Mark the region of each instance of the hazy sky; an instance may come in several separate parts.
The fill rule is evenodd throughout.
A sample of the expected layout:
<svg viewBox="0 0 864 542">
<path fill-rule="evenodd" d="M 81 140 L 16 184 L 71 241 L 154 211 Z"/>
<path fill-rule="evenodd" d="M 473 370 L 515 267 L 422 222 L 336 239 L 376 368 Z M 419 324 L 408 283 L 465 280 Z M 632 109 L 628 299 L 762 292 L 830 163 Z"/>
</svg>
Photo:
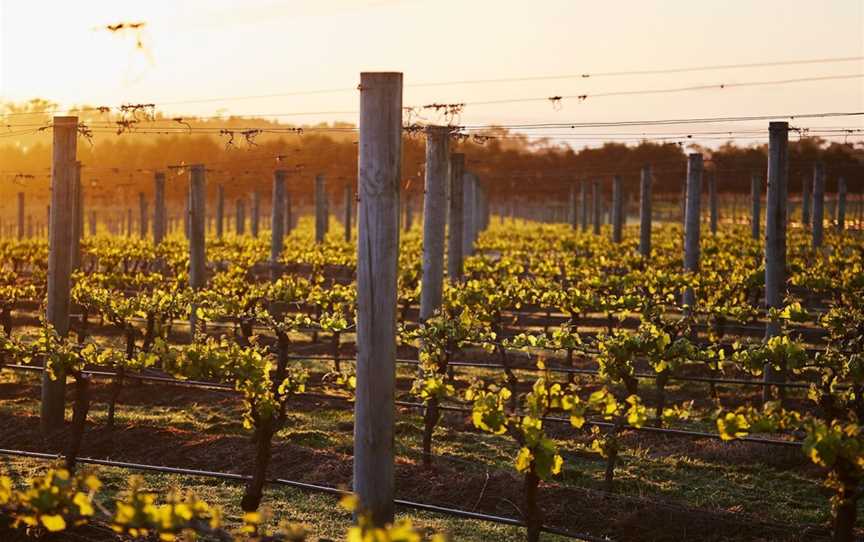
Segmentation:
<svg viewBox="0 0 864 542">
<path fill-rule="evenodd" d="M 326 89 L 349 89 L 345 92 L 167 105 L 168 111 L 201 114 L 283 114 L 301 112 L 350 112 L 356 110 L 360 70 L 404 71 L 406 85 L 432 82 L 618 71 L 838 57 L 864 56 L 863 0 L 688 0 L 568 1 L 450 0 L 420 1 L 329 0 L 85 1 L 0 0 L 0 98 L 18 100 L 39 96 L 64 104 L 117 105 L 124 102 L 165 104 L 173 102 Z M 558 111 L 546 101 L 467 106 L 459 123 L 568 122 L 864 110 L 864 78 L 683 93 L 565 100 Z M 486 101 L 820 76 L 864 73 L 864 61 L 644 76 L 597 77 L 510 83 L 405 88 L 404 105 Z M 113 34 L 98 27 L 124 21 L 147 22 L 142 37 L 146 51 L 137 50 L 133 34 Z M 355 119 L 351 113 L 281 117 L 300 122 Z M 833 119 L 798 124 L 812 126 L 864 127 L 862 119 Z M 764 122 L 739 126 L 764 127 Z"/>
</svg>

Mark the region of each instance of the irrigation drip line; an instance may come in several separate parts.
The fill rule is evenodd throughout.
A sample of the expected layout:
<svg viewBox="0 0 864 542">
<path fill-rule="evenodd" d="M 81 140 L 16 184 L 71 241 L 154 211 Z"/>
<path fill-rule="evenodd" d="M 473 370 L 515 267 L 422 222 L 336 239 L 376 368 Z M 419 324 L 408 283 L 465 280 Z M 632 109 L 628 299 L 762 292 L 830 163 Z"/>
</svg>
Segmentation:
<svg viewBox="0 0 864 542">
<path fill-rule="evenodd" d="M 203 477 L 237 481 L 251 480 L 251 476 L 225 472 L 174 467 L 92 458 L 82 457 L 75 460 L 79 463 L 161 473 Z M 407 508 L 463 518 L 515 526 L 524 527 L 524 523 L 518 519 L 423 503 L 401 499 L 394 499 L 394 504 Z M 349 491 L 334 487 L 280 478 L 266 479 L 266 484 L 290 487 L 301 490 L 340 496 L 350 494 Z M 0 449 L 0 455 L 15 456 L 54 461 L 61 460 L 65 455 L 13 449 Z M 540 530 L 549 533 L 589 542 L 611 542 L 609 538 L 600 538 L 585 534 L 571 532 L 553 527 L 543 526 Z"/>
<path fill-rule="evenodd" d="M 185 380 L 147 375 L 131 374 L 127 373 L 123 377 L 132 380 L 152 381 L 180 387 L 197 388 L 208 388 L 236 392 L 233 387 L 225 384 L 192 380 Z M 735 442 L 724 440 L 719 434 L 707 432 L 644 426 L 640 427 L 624 424 L 621 429 L 683 437 L 688 438 L 704 438 L 726 442 Z M 747 436 L 736 440 L 755 444 L 791 447 L 801 447 L 802 441 L 788 441 Z M 323 393 L 306 392 L 295 394 L 332 400 L 351 401 L 346 397 Z M 397 406 L 425 410 L 426 404 L 408 401 L 396 400 L 393 403 Z M 439 405 L 438 409 L 468 414 L 472 414 L 473 410 L 468 408 L 449 405 Z M 617 427 L 614 423 L 595 420 L 585 420 L 585 426 L 594 426 L 610 429 Z M 6 365 L 6 368 L 26 370 L 37 372 L 43 372 L 42 367 L 36 366 Z M 83 371 L 83 373 L 106 378 L 117 376 L 116 373 L 99 371 Z M 541 419 L 553 423 L 570 425 L 569 419 L 548 416 Z"/>
</svg>

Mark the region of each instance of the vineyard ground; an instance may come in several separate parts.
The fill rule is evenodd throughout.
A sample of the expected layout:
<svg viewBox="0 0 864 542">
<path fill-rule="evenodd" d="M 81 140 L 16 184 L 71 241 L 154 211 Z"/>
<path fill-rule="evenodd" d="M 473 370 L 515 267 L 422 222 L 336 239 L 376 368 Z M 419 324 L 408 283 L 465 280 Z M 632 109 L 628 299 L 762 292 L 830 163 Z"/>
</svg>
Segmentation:
<svg viewBox="0 0 864 542">
<path fill-rule="evenodd" d="M 826 493 L 820 485 L 820 474 L 798 450 L 667 437 L 629 432 L 624 437 L 623 461 L 616 470 L 616 496 L 602 493 L 603 464 L 599 457 L 585 450 L 586 435 L 569 429 L 549 429 L 566 458 L 563 474 L 541 492 L 547 523 L 556 527 L 598 535 L 605 534 L 616 540 L 751 540 L 817 540 L 828 534 L 824 526 L 829 516 Z M 104 427 L 108 382 L 94 384 L 94 402 L 81 456 L 229 472 L 247 472 L 249 455 L 237 452 L 250 447 L 249 434 L 240 424 L 241 405 L 237 396 L 225 392 L 182 388 L 148 383 L 124 388 L 118 409 L 117 427 L 112 431 Z M 419 456 L 422 422 L 416 411 L 402 410 L 397 421 L 397 492 L 399 498 L 507 516 L 518 516 L 520 482 L 509 467 L 516 450 L 507 440 L 476 432 L 462 414 L 451 413 L 435 433 L 435 452 L 442 455 L 431 472 L 420 467 Z M 286 425 L 276 437 L 271 472 L 274 476 L 306 482 L 348 486 L 351 474 L 351 411 L 339 400 L 299 397 L 292 400 Z M 44 442 L 38 431 L 38 382 L 35 376 L 5 372 L 0 380 L 0 447 L 60 451 L 60 443 Z M 334 511 L 333 498 L 272 486 L 264 499 L 276 516 L 310 524 L 316 536 L 335 537 L 350 521 L 349 515 Z M 229 523 L 238 521 L 241 484 L 170 475 L 145 475 L 153 488 L 184 487 L 224 507 Z M 420 524 L 453 533 L 455 541 L 521 540 L 524 534 L 516 528 L 409 512 Z M 21 480 L 39 466 L 33 460 L 1 458 Z M 100 468 L 113 490 L 123 489 L 120 481 L 127 471 Z"/>
</svg>

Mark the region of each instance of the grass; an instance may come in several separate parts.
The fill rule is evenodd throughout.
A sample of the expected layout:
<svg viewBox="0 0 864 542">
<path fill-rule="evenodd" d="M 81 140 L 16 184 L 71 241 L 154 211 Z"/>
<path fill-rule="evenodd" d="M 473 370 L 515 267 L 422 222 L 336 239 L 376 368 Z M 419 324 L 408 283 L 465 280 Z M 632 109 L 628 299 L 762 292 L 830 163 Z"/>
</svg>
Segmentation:
<svg viewBox="0 0 864 542">
<path fill-rule="evenodd" d="M 712 441 L 691 442 L 680 439 L 628 433 L 621 437 L 624 444 L 615 473 L 617 493 L 633 499 L 649 499 L 675 506 L 744 514 L 758 519 L 793 524 L 825 524 L 830 516 L 827 492 L 821 486 L 821 478 L 798 450 L 770 450 L 740 443 L 729 444 Z M 203 434 L 246 436 L 250 434 L 239 421 L 243 403 L 236 396 L 218 393 L 197 399 L 194 391 L 173 391 L 162 396 L 156 390 L 172 390 L 167 386 L 146 386 L 154 391 L 146 400 L 125 402 L 122 395 L 117 412 L 117 424 L 169 428 Z M 517 447 L 511 439 L 472 431 L 462 414 L 446 413 L 434 434 L 434 449 L 439 461 L 481 473 L 499 470 L 512 472 Z M 287 420 L 275 439 L 316 450 L 334 451 L 350 455 L 353 445 L 351 408 L 290 409 Z M 265 504 L 271 508 L 273 523 L 279 519 L 305 523 L 316 536 L 339 539 L 351 517 L 338 508 L 334 497 L 274 486 L 265 493 Z M 554 481 L 564 486 L 602 491 L 605 462 L 587 449 L 591 438 L 584 433 L 549 428 L 565 458 L 564 470 Z M 159 493 L 176 487 L 194 493 L 223 508 L 229 525 L 240 520 L 239 502 L 243 487 L 237 483 L 168 475 L 146 474 L 145 479 Z M 450 533 L 454 540 L 523 540 L 523 529 L 402 510 L 422 527 Z M 0 416 L 38 415 L 38 394 L 35 387 L 36 376 L 6 371 L 0 377 L 0 384 L 17 381 L 29 386 L 29 391 L 0 402 Z M 402 411 L 396 418 L 396 455 L 419 461 L 423 422 L 417 411 Z M 15 475 L 24 476 L 45 465 L 32 460 L 14 459 L 5 464 Z M 112 490 L 121 490 L 127 473 L 120 469 L 99 468 Z M 98 400 L 92 404 L 89 420 L 97 425 L 105 422 L 107 406 Z M 174 401 L 174 393 L 184 393 L 180 401 Z"/>
</svg>

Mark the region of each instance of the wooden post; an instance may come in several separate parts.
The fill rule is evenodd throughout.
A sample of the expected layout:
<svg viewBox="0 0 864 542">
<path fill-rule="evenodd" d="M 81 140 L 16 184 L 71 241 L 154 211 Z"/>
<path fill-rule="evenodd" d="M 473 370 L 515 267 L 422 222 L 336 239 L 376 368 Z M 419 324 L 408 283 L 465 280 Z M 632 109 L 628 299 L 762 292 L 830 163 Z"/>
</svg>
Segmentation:
<svg viewBox="0 0 864 542">
<path fill-rule="evenodd" d="M 809 228 L 811 225 L 811 191 L 809 179 L 806 175 L 802 175 L 802 208 L 801 210 L 802 224 L 805 228 Z"/>
<path fill-rule="evenodd" d="M 284 229 L 285 221 L 284 217 L 285 183 L 286 172 L 283 170 L 276 170 L 274 174 L 272 195 L 271 226 L 271 280 L 276 281 L 280 275 L 279 260 L 284 247 Z"/>
<path fill-rule="evenodd" d="M 61 337 L 68 333 L 70 308 L 72 227 L 73 223 L 72 209 L 73 203 L 72 199 L 76 165 L 78 117 L 53 117 L 53 141 L 51 183 L 51 217 L 48 264 L 46 319 Z M 40 428 L 46 436 L 63 427 L 65 408 L 65 372 L 56 370 L 53 380 L 47 371 L 42 373 Z"/>
<path fill-rule="evenodd" d="M 217 187 L 216 216 L 216 235 L 217 239 L 221 239 L 223 236 L 225 228 L 224 219 L 224 186 L 220 183 Z"/>
<path fill-rule="evenodd" d="M 450 186 L 448 246 L 448 277 L 451 283 L 461 281 L 463 266 L 463 200 L 464 154 L 460 153 L 453 153 L 450 158 Z"/>
<path fill-rule="evenodd" d="M 813 187 L 812 232 L 812 247 L 817 248 L 821 247 L 823 242 L 824 214 L 824 167 L 823 163 L 819 162 L 814 165 Z"/>
<path fill-rule="evenodd" d="M 651 253 L 652 219 L 652 174 L 650 165 L 644 165 L 641 171 L 640 188 L 640 237 L 639 252 L 644 257 L 649 257 Z"/>
<path fill-rule="evenodd" d="M 770 122 L 769 127 L 768 172 L 766 207 L 765 251 L 765 311 L 782 306 L 785 295 L 786 239 L 786 209 L 788 174 L 788 122 Z M 764 379 L 766 383 L 778 381 L 780 376 L 769 362 L 765 364 Z M 766 326 L 766 339 L 781 334 L 780 322 L 769 320 Z M 770 386 L 763 386 L 763 399 L 768 400 L 771 396 Z M 816 219 L 816 210 L 814 206 L 814 219 Z M 821 183 L 821 177 L 815 181 Z"/>
<path fill-rule="evenodd" d="M 580 182 L 580 208 L 581 231 L 586 232 L 588 228 L 588 206 L 587 185 L 587 181 L 584 180 Z"/>
<path fill-rule="evenodd" d="M 25 233 L 25 197 L 24 192 L 18 192 L 17 198 L 17 207 L 18 211 L 17 216 L 18 221 L 17 228 L 17 240 L 23 240 Z"/>
<path fill-rule="evenodd" d="M 140 191 L 139 196 L 139 235 L 141 239 L 146 239 L 149 227 L 148 220 L 148 203 L 144 193 Z"/>
<path fill-rule="evenodd" d="M 362 73 L 361 78 L 361 96 L 359 130 L 359 191 L 357 289 L 357 347 L 354 440 L 354 492 L 358 495 L 361 507 L 369 513 L 374 524 L 379 527 L 394 520 L 394 419 L 398 257 L 399 249 L 399 183 L 401 170 L 402 104 L 402 75 L 397 73 Z"/>
<path fill-rule="evenodd" d="M 83 229 L 84 225 L 83 216 L 83 192 L 81 180 L 81 163 L 76 161 L 74 169 L 74 173 L 71 198 L 72 204 L 72 241 L 71 268 L 73 271 L 79 269 L 81 261 L 81 242 L 83 235 Z M 49 206 L 48 229 L 50 239 L 50 204 Z"/>
<path fill-rule="evenodd" d="M 259 233 L 260 221 L 260 194 L 255 190 L 251 195 L 251 234 L 253 238 L 257 238 Z"/>
<path fill-rule="evenodd" d="M 189 287 L 194 291 L 204 287 L 206 278 L 205 235 L 206 200 L 205 169 L 203 165 L 198 164 L 191 167 L 188 195 L 189 209 Z M 194 336 L 197 324 L 196 308 L 193 304 L 190 316 L 190 332 Z"/>
<path fill-rule="evenodd" d="M 445 126 L 427 126 L 426 131 L 426 153 L 425 186 L 423 217 L 423 245 L 420 311 L 420 321 L 425 322 L 441 304 L 443 285 L 443 273 L 446 209 L 446 191 L 449 169 L 449 128 Z"/>
<path fill-rule="evenodd" d="M 245 235 L 245 204 L 242 198 L 237 198 L 236 203 L 235 232 L 239 236 Z"/>
<path fill-rule="evenodd" d="M 622 239 L 623 217 L 623 205 L 622 178 L 618 175 L 614 175 L 612 181 L 612 208 L 611 212 L 612 228 L 612 239 L 614 243 L 621 243 Z"/>
<path fill-rule="evenodd" d="M 601 219 L 602 215 L 601 202 L 601 198 L 599 180 L 594 180 L 592 183 L 592 201 L 593 223 L 593 231 L 595 235 L 599 235 L 601 227 Z"/>
<path fill-rule="evenodd" d="M 761 218 L 761 179 L 759 174 L 755 172 L 751 174 L 751 235 L 754 240 L 758 240 L 760 238 Z"/>
<path fill-rule="evenodd" d="M 326 206 L 326 192 L 325 179 L 324 175 L 320 174 L 315 177 L 314 194 L 315 216 L 315 243 L 319 244 L 324 242 L 326 232 L 328 216 Z"/>
<path fill-rule="evenodd" d="M 697 273 L 699 269 L 700 249 L 700 216 L 701 190 L 703 171 L 703 158 L 701 154 L 690 153 L 688 159 L 685 224 L 684 257 L 684 268 L 685 272 Z M 683 303 L 688 308 L 693 306 L 695 302 L 694 294 L 692 288 L 685 288 Z"/>
<path fill-rule="evenodd" d="M 353 189 L 350 181 L 345 185 L 343 217 L 344 229 L 344 239 L 346 243 L 350 243 L 351 239 L 352 221 L 352 207 L 354 204 Z"/>
<path fill-rule="evenodd" d="M 474 244 L 476 213 L 476 178 L 472 173 L 465 171 L 463 177 L 463 205 L 462 209 L 463 215 L 462 242 L 463 260 L 474 254 Z"/>
<path fill-rule="evenodd" d="M 166 234 L 166 218 L 165 195 L 165 175 L 161 171 L 154 174 L 154 208 L 153 231 L 153 241 L 155 245 L 161 244 Z"/>
<path fill-rule="evenodd" d="M 847 200 L 847 186 L 845 178 L 839 177 L 837 181 L 837 191 L 838 195 L 837 204 L 836 221 L 837 229 L 841 231 L 845 229 L 846 210 Z"/>
<path fill-rule="evenodd" d="M 293 230 L 294 226 L 294 221 L 291 195 L 288 191 L 286 185 L 285 204 L 285 229 L 286 235 L 290 235 Z"/>
<path fill-rule="evenodd" d="M 718 206 L 717 195 L 716 176 L 714 172 L 709 172 L 707 176 L 709 196 L 709 224 L 711 235 L 717 235 L 718 219 Z"/>
</svg>

